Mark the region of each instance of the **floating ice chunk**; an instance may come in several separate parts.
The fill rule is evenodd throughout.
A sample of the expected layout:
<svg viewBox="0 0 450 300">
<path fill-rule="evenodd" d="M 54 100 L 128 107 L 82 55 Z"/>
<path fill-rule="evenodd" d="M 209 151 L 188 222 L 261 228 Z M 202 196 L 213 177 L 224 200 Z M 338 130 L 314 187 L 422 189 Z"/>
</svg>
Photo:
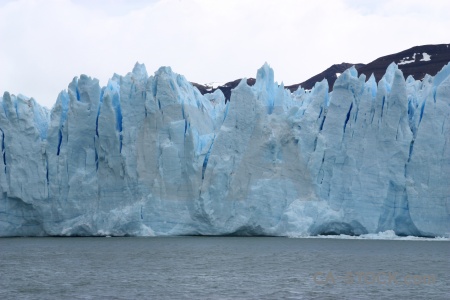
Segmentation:
<svg viewBox="0 0 450 300">
<path fill-rule="evenodd" d="M 409 241 L 423 241 L 446 242 L 450 242 L 450 238 L 446 237 L 427 238 L 423 237 L 411 236 L 397 236 L 393 230 L 388 230 L 386 231 L 377 233 L 365 234 L 358 236 L 340 234 L 342 235 L 322 235 L 318 236 L 302 235 L 289 235 L 290 238 L 305 238 L 328 239 L 343 239 L 364 240 L 386 240 Z"/>
</svg>

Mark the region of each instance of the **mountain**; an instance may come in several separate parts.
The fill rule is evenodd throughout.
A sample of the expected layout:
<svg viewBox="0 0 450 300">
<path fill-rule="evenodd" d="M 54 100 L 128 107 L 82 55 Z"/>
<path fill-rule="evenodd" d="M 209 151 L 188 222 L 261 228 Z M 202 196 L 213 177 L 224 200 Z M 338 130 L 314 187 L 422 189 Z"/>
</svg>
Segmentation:
<svg viewBox="0 0 450 300">
<path fill-rule="evenodd" d="M 305 89 L 309 90 L 313 88 L 316 83 L 322 81 L 323 79 L 327 79 L 331 90 L 338 76 L 346 70 L 354 66 L 358 70 L 365 65 L 360 63 L 356 64 L 347 63 L 343 63 L 337 64 L 331 66 L 331 67 L 320 73 L 301 83 L 285 87 L 292 92 L 296 91 L 300 86 Z M 387 65 L 385 69 L 386 71 Z"/>
<path fill-rule="evenodd" d="M 364 74 L 368 77 L 373 73 L 377 82 L 381 79 L 387 67 L 393 62 L 395 62 L 403 73 L 405 78 L 412 76 L 417 80 L 422 80 L 426 74 L 433 76 L 437 74 L 450 60 L 450 44 L 442 44 L 438 45 L 431 45 L 417 46 L 398 53 L 381 57 L 366 65 L 358 69 L 358 72 Z"/>
<path fill-rule="evenodd" d="M 297 90 L 299 86 L 309 90 L 313 88 L 315 83 L 327 79 L 331 91 L 337 77 L 347 69 L 353 66 L 358 70 L 359 74 L 365 74 L 368 79 L 373 73 L 377 82 L 381 79 L 389 65 L 394 62 L 398 65 L 399 69 L 404 73 L 405 79 L 411 75 L 417 80 L 422 80 L 426 74 L 434 76 L 450 61 L 450 44 L 441 44 L 437 45 L 428 45 L 418 46 L 393 54 L 381 57 L 367 64 L 357 63 L 343 63 L 333 65 L 322 72 L 300 83 L 285 87 L 292 92 Z M 239 79 L 214 88 L 210 86 L 193 83 L 199 90 L 203 94 L 213 92 L 219 88 L 224 94 L 226 99 L 229 100 L 231 95 L 231 90 L 237 86 L 241 79 Z M 247 84 L 254 85 L 254 78 L 249 78 Z"/>
<path fill-rule="evenodd" d="M 406 78 L 396 64 L 390 65 L 377 84 L 375 77 L 358 76 L 356 68 L 347 69 L 335 81 L 332 94 L 326 81 L 321 81 L 310 91 L 300 89 L 293 93 L 275 83 L 273 70 L 266 64 L 257 73 L 254 85 L 250 86 L 243 79 L 231 92 L 231 101 L 225 103 L 225 95 L 219 90 L 203 95 L 182 76 L 165 66 L 149 77 L 144 65 L 136 64 L 132 72 L 124 76 L 115 75 L 105 87 L 100 87 L 98 80 L 82 75 L 71 82 L 67 90 L 60 93 L 54 107 L 49 111 L 25 96 L 4 93 L 0 101 L 0 133 L 2 152 L 0 163 L 0 236 L 211 235 L 245 235 L 298 236 L 329 234 L 358 235 L 392 230 L 398 235 L 429 236 L 450 236 L 450 186 L 450 63 L 433 77 L 427 74 L 422 81 Z"/>
<path fill-rule="evenodd" d="M 206 85 L 202 85 L 197 83 L 191 82 L 191 84 L 197 88 L 201 93 L 202 95 L 215 92 L 217 90 L 219 90 L 224 94 L 226 102 L 230 100 L 231 96 L 232 89 L 236 88 L 241 81 L 243 79 L 241 78 L 230 82 L 228 82 L 224 84 L 217 87 L 214 87 Z M 255 78 L 248 78 L 247 83 L 249 86 L 253 86 L 256 82 Z"/>
</svg>

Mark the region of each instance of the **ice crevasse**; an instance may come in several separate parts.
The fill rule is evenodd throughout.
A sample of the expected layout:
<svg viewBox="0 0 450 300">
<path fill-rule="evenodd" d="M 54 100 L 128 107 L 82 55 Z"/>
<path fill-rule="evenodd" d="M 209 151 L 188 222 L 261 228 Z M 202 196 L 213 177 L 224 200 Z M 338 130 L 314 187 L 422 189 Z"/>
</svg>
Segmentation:
<svg viewBox="0 0 450 300">
<path fill-rule="evenodd" d="M 0 132 L 2 156 L 0 160 L 0 236 L 206 235 L 243 235 L 300 236 L 327 234 L 357 235 L 392 230 L 398 235 L 450 237 L 450 63 L 434 77 L 427 75 L 421 82 L 410 77 L 405 80 L 397 65 L 391 64 L 380 81 L 357 74 L 356 68 L 347 69 L 337 80 L 331 93 L 325 80 L 316 84 L 310 92 L 300 88 L 293 94 L 274 81 L 274 71 L 266 64 L 257 72 L 256 85 L 249 87 L 244 79 L 233 91 L 227 104 L 220 90 L 203 95 L 182 76 L 165 66 L 149 77 L 144 65 L 136 64 L 132 72 L 124 76 L 114 75 L 105 87 L 100 87 L 98 80 L 82 75 L 71 82 L 67 90 L 60 93 L 51 111 L 40 106 L 34 99 L 5 92 L 0 99 Z"/>
</svg>

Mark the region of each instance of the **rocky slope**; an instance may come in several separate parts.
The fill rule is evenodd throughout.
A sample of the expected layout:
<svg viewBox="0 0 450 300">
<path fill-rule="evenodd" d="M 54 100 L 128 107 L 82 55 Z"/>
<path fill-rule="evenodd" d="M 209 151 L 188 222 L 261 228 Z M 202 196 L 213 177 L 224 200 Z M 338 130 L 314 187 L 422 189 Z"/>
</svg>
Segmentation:
<svg viewBox="0 0 450 300">
<path fill-rule="evenodd" d="M 445 66 L 450 60 L 450 44 L 440 44 L 438 45 L 425 45 L 413 47 L 403 51 L 378 58 L 368 64 L 356 63 L 343 63 L 333 65 L 322 72 L 300 83 L 285 87 L 292 92 L 297 90 L 300 85 L 305 89 L 312 89 L 316 82 L 320 82 L 324 79 L 328 80 L 330 91 L 331 91 L 338 76 L 353 65 L 360 74 L 365 74 L 368 79 L 373 73 L 377 82 L 382 78 L 387 68 L 392 62 L 396 63 L 406 78 L 411 75 L 417 80 L 422 80 L 426 74 L 433 76 Z M 237 86 L 241 79 L 238 79 L 214 88 L 210 86 L 193 83 L 199 90 L 203 94 L 213 92 L 218 89 L 223 92 L 227 101 L 231 98 L 231 90 Z M 247 80 L 248 85 L 253 85 L 255 81 L 254 77 Z"/>
</svg>

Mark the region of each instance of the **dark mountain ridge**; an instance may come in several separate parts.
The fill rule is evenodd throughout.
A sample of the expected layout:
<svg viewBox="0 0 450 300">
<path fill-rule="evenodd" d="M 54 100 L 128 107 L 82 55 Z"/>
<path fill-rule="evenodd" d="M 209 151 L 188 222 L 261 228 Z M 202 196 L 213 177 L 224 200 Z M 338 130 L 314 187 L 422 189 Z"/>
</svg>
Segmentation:
<svg viewBox="0 0 450 300">
<path fill-rule="evenodd" d="M 368 79 L 373 73 L 377 82 L 381 79 L 389 65 L 394 62 L 398 65 L 399 69 L 403 72 L 405 79 L 411 75 L 417 80 L 422 80 L 426 74 L 433 76 L 437 74 L 446 64 L 450 62 L 450 44 L 439 44 L 435 45 L 428 45 L 416 46 L 400 52 L 380 57 L 367 64 L 357 63 L 347 63 L 335 64 L 323 71 L 300 83 L 285 87 L 293 93 L 300 86 L 305 89 L 312 89 L 317 82 L 327 79 L 330 92 L 338 76 L 347 69 L 354 65 L 359 74 L 365 74 Z M 207 85 L 203 85 L 191 82 L 202 94 L 211 93 L 219 88 L 224 94 L 227 102 L 230 98 L 232 89 L 236 87 L 243 78 L 240 78 L 215 88 Z M 251 86 L 255 83 L 255 78 L 247 78 L 247 84 Z"/>
</svg>

